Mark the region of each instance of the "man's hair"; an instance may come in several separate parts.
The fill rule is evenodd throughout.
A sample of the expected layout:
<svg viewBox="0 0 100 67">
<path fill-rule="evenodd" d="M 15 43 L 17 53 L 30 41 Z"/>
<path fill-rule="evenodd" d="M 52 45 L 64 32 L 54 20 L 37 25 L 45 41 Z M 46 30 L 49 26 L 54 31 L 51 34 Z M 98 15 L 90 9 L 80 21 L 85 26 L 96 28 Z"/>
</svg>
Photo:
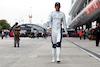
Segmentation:
<svg viewBox="0 0 100 67">
<path fill-rule="evenodd" d="M 18 22 L 16 22 L 15 25 L 18 25 Z"/>
<path fill-rule="evenodd" d="M 56 7 L 57 5 L 60 6 L 60 4 L 61 3 L 57 2 L 55 4 Z"/>
</svg>

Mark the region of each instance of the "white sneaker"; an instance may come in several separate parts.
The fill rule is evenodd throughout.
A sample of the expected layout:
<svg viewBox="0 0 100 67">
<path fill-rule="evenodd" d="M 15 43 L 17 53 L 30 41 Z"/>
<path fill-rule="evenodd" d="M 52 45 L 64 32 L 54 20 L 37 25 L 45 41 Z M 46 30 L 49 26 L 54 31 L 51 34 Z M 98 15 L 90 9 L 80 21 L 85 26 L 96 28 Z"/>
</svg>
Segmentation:
<svg viewBox="0 0 100 67">
<path fill-rule="evenodd" d="M 55 59 L 52 59 L 52 63 L 56 62 L 55 61 Z"/>
<path fill-rule="evenodd" d="M 57 55 L 57 63 L 59 63 L 60 62 L 59 55 Z"/>
</svg>

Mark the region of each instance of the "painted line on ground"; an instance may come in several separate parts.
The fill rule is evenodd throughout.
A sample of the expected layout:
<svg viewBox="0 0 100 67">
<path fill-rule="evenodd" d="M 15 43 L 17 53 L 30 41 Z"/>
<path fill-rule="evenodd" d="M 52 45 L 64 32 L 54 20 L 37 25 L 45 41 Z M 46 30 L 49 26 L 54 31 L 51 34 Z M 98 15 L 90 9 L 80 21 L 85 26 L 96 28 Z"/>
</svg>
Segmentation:
<svg viewBox="0 0 100 67">
<path fill-rule="evenodd" d="M 95 52 L 82 47 L 69 40 L 66 40 L 70 42 L 77 47 L 86 53 L 99 61 L 100 61 L 100 54 L 99 54 Z"/>
</svg>

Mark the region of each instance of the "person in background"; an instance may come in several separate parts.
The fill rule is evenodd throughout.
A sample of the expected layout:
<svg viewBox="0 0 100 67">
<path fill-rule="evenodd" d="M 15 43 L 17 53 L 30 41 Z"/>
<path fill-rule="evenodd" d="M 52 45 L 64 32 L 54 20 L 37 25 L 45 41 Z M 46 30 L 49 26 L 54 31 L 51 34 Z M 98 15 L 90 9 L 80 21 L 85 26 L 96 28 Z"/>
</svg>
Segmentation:
<svg viewBox="0 0 100 67">
<path fill-rule="evenodd" d="M 82 33 L 81 29 L 79 33 L 80 39 L 81 41 L 82 39 L 81 40 L 82 37 Z"/>
<path fill-rule="evenodd" d="M 39 38 L 39 33 L 37 29 L 36 36 L 38 40 Z"/>
<path fill-rule="evenodd" d="M 46 30 L 44 30 L 44 37 L 46 40 Z"/>
<path fill-rule="evenodd" d="M 6 39 L 8 34 L 7 30 L 6 29 L 5 34 Z"/>
<path fill-rule="evenodd" d="M 97 23 L 97 27 L 96 27 L 94 32 L 96 36 L 96 47 L 99 47 L 99 43 L 100 37 L 100 23 Z"/>
<path fill-rule="evenodd" d="M 4 31 L 2 29 L 2 40 L 4 36 Z"/>
<path fill-rule="evenodd" d="M 32 34 L 34 39 L 34 32 Z"/>
<path fill-rule="evenodd" d="M 17 47 L 15 46 L 19 47 L 20 34 L 20 27 L 19 29 L 18 24 L 17 21 L 13 27 L 14 35 L 14 47 Z"/>
<path fill-rule="evenodd" d="M 84 41 L 86 38 L 86 34 L 85 30 L 83 31 Z"/>
</svg>

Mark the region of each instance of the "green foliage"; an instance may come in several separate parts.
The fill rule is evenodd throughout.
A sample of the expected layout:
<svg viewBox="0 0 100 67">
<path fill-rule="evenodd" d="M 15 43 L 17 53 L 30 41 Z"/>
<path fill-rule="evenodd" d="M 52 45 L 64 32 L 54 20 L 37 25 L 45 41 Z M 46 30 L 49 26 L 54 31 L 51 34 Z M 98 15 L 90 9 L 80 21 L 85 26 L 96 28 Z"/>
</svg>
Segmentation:
<svg viewBox="0 0 100 67">
<path fill-rule="evenodd" d="M 0 24 L 0 30 L 2 30 L 2 26 Z"/>
<path fill-rule="evenodd" d="M 11 27 L 7 22 L 6 20 L 0 20 L 0 32 L 2 28 L 3 29 L 9 29 Z"/>
</svg>

